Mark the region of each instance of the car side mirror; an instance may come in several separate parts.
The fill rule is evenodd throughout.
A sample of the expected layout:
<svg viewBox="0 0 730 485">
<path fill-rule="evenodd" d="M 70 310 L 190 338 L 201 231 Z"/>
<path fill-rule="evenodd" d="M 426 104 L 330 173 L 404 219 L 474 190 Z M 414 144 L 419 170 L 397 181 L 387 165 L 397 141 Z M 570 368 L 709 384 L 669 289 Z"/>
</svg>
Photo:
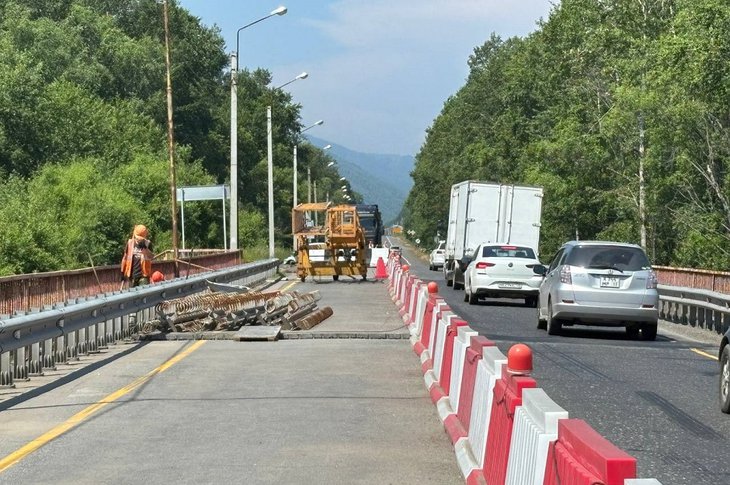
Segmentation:
<svg viewBox="0 0 730 485">
<path fill-rule="evenodd" d="M 547 273 L 547 267 L 543 265 L 539 264 L 537 264 L 532 267 L 533 273 L 543 276 Z"/>
</svg>

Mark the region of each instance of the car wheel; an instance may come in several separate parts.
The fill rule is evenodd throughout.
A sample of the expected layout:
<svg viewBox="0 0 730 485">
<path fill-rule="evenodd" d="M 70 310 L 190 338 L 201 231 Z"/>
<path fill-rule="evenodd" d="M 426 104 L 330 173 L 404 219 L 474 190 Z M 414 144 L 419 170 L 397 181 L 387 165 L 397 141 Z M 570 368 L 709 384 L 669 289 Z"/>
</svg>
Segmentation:
<svg viewBox="0 0 730 485">
<path fill-rule="evenodd" d="M 550 335 L 560 335 L 562 328 L 562 324 L 558 319 L 554 318 L 553 313 L 551 301 L 548 301 L 548 313 L 546 326 L 547 328 L 547 333 Z"/>
<path fill-rule="evenodd" d="M 468 298 L 468 302 L 470 305 L 474 305 L 478 304 L 478 298 L 477 294 L 473 293 L 470 293 Z"/>
<path fill-rule="evenodd" d="M 302 283 L 305 282 L 306 276 L 302 276 L 301 275 L 300 280 Z"/>
<path fill-rule="evenodd" d="M 447 278 L 446 281 L 446 285 L 447 287 L 451 287 L 453 284 L 453 280 Z"/>
<path fill-rule="evenodd" d="M 726 345 L 723 349 L 720 359 L 719 393 L 720 407 L 721 411 L 725 413 L 730 413 L 730 345 Z"/>
<path fill-rule="evenodd" d="M 637 340 L 639 337 L 639 326 L 637 325 L 631 325 L 626 327 L 626 333 L 628 338 L 632 340 Z"/>
<path fill-rule="evenodd" d="M 641 330 L 642 338 L 643 340 L 652 341 L 656 339 L 658 324 L 656 323 L 647 323 L 642 325 Z"/>
<path fill-rule="evenodd" d="M 531 296 L 525 298 L 525 303 L 527 307 L 535 308 L 537 305 L 537 297 Z"/>
<path fill-rule="evenodd" d="M 334 281 L 338 281 L 339 279 L 339 275 L 333 275 L 333 279 Z"/>
<path fill-rule="evenodd" d="M 429 265 L 429 271 L 434 271 L 434 269 L 433 265 Z"/>
</svg>

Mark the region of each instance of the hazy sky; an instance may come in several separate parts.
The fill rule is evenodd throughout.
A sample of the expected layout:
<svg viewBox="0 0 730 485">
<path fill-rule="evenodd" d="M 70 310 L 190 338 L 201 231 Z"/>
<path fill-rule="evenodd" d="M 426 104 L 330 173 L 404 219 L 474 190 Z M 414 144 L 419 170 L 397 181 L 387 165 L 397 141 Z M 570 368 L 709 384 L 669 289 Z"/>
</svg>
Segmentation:
<svg viewBox="0 0 730 485">
<path fill-rule="evenodd" d="M 548 0 L 188 0 L 178 2 L 209 26 L 218 25 L 229 52 L 235 50 L 237 29 L 266 15 L 280 5 L 288 7 L 287 15 L 272 17 L 240 32 L 239 66 L 251 69 L 262 67 L 272 71 L 275 86 L 283 84 L 305 70 L 310 76 L 287 86 L 295 101 L 302 104 L 302 123 L 307 126 L 322 118 L 326 123 L 310 130 L 311 134 L 357 151 L 415 155 L 425 139 L 425 132 L 440 111 L 445 100 L 462 86 L 468 73 L 467 59 L 475 47 L 483 43 L 493 31 L 503 37 L 526 34 L 536 29 L 536 21 L 547 16 L 553 2 Z"/>
</svg>

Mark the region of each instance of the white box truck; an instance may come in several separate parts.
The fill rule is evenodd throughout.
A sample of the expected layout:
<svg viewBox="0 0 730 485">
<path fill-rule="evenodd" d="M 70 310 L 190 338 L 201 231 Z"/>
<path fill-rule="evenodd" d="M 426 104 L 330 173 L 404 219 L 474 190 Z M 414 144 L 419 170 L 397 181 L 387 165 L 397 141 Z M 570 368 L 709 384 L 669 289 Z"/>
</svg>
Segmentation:
<svg viewBox="0 0 730 485">
<path fill-rule="evenodd" d="M 480 243 L 505 243 L 529 246 L 538 251 L 541 221 L 543 191 L 542 187 L 509 185 L 496 183 L 475 181 L 463 181 L 452 186 L 447 232 L 445 261 L 443 269 L 447 285 L 458 289 L 463 287 L 463 273 L 467 260 Z"/>
</svg>

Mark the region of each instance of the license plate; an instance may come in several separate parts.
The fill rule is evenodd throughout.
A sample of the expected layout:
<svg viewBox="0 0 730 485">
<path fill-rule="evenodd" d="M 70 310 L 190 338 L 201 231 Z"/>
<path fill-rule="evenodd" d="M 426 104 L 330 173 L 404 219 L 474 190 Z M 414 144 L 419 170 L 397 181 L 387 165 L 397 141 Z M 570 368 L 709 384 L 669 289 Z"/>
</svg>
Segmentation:
<svg viewBox="0 0 730 485">
<path fill-rule="evenodd" d="M 521 288 L 522 286 L 521 284 L 517 283 L 503 283 L 498 285 L 501 288 Z"/>
<path fill-rule="evenodd" d="M 602 276 L 601 279 L 600 285 L 601 287 L 610 288 L 618 288 L 620 287 L 620 283 L 619 278 Z"/>
</svg>

